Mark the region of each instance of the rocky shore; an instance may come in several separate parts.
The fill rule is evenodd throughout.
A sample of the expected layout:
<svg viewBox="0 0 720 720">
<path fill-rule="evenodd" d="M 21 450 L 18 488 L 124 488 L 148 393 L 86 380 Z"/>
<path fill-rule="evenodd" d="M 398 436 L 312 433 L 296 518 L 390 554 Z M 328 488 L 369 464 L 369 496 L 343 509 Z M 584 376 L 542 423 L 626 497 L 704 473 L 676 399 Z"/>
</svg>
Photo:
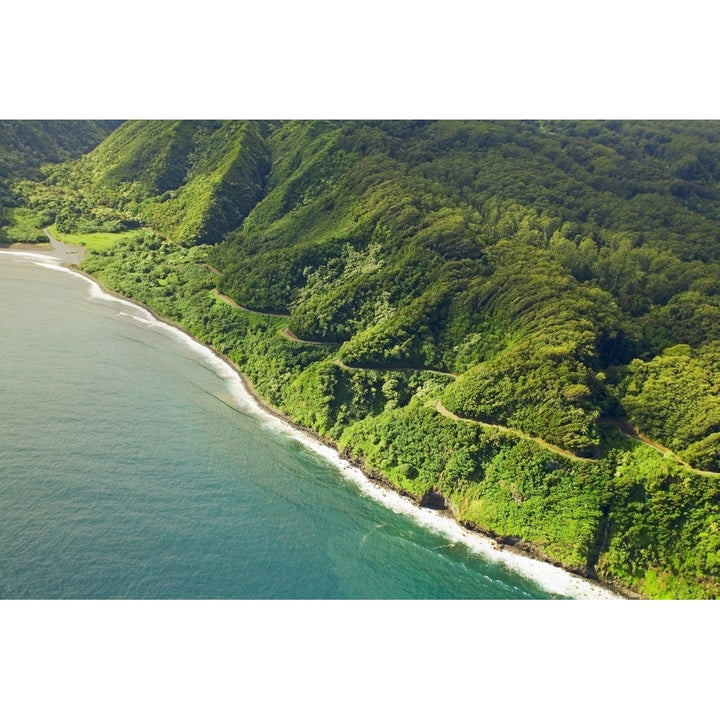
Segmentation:
<svg viewBox="0 0 720 720">
<path fill-rule="evenodd" d="M 84 248 L 67 245 L 58 241 L 46 232 L 50 244 L 5 246 L 9 250 L 37 253 L 49 258 L 93 282 L 106 294 L 126 302 L 130 302 L 146 311 L 157 321 L 174 328 L 196 343 L 205 347 L 232 369 L 239 379 L 244 390 L 262 412 L 274 418 L 308 440 L 311 445 L 322 446 L 336 453 L 339 460 L 347 466 L 360 472 L 368 482 L 373 484 L 383 493 L 388 492 L 407 501 L 416 507 L 452 522 L 460 529 L 467 532 L 485 542 L 486 548 L 492 550 L 501 562 L 503 555 L 511 555 L 544 564 L 562 571 L 576 578 L 578 583 L 585 583 L 599 591 L 589 596 L 635 599 L 640 597 L 627 589 L 609 584 L 587 576 L 576 568 L 565 568 L 551 560 L 531 544 L 519 538 L 503 537 L 467 522 L 459 520 L 456 510 L 446 498 L 436 491 L 423 497 L 416 497 L 397 487 L 378 471 L 367 466 L 363 458 L 353 456 L 340 450 L 334 442 L 311 429 L 301 426 L 262 397 L 242 371 L 231 359 L 208 344 L 197 340 L 182 325 L 161 316 L 146 304 L 107 289 L 93 276 L 83 271 L 78 265 L 84 253 Z"/>
</svg>

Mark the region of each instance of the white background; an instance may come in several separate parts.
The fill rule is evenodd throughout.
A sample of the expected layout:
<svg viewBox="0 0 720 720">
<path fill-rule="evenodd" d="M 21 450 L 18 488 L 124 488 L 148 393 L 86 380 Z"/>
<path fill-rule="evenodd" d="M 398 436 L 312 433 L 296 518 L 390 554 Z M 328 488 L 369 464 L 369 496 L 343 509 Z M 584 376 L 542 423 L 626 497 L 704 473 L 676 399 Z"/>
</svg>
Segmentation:
<svg viewBox="0 0 720 720">
<path fill-rule="evenodd" d="M 123 3 L 27 2 L 2 9 L 0 118 L 719 118 L 720 102 L 715 83 L 716 28 L 705 3 L 524 1 L 498 4 L 457 2 L 265 2 L 261 9 L 211 0 L 190 4 L 131 0 Z M 707 655 L 718 647 L 718 604 L 711 602 L 76 602 L 1 602 L 0 607 L 2 705 L 4 717 L 300 718 L 531 717 L 702 717 L 714 702 L 715 666 Z"/>
</svg>

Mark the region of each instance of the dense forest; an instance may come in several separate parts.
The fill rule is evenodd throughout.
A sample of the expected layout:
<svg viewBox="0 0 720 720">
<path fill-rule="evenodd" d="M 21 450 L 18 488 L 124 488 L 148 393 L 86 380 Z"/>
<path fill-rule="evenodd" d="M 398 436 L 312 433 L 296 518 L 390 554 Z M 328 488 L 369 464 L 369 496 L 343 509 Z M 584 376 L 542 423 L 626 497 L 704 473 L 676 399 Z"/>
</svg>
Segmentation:
<svg viewBox="0 0 720 720">
<path fill-rule="evenodd" d="M 83 268 L 110 288 L 145 303 L 233 360 L 267 401 L 418 501 L 446 505 L 460 521 L 569 569 L 648 597 L 717 597 L 720 593 L 720 122 L 680 121 L 128 121 L 113 131 L 82 158 L 66 159 L 86 148 L 66 142 L 63 155 L 35 146 L 22 172 L 12 159 L 27 152 L 0 126 L 8 195 L 15 211 L 3 214 L 6 238 L 32 240 L 46 224 L 61 239 L 87 245 Z"/>
<path fill-rule="evenodd" d="M 36 217 L 28 218 L 22 207 L 22 199 L 13 189 L 13 180 L 19 177 L 42 177 L 40 169 L 43 165 L 62 162 L 77 157 L 93 148 L 121 123 L 117 121 L 93 121 L 79 120 L 57 121 L 22 121 L 0 120 L 0 243 L 28 240 L 34 242 L 45 239 Z"/>
</svg>

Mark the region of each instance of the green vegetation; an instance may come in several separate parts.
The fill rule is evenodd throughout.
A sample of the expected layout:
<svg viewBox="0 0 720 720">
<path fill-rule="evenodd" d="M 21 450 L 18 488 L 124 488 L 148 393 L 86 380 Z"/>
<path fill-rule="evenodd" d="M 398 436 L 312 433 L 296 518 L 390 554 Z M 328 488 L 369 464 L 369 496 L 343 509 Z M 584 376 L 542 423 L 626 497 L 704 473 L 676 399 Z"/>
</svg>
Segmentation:
<svg viewBox="0 0 720 720">
<path fill-rule="evenodd" d="M 637 358 L 630 363 L 624 383 L 623 404 L 633 424 L 648 435 L 660 441 L 693 466 L 720 472 L 720 385 L 718 381 L 720 370 L 720 343 L 713 341 L 696 350 L 687 345 L 675 345 L 646 363 Z"/>
<path fill-rule="evenodd" d="M 43 228 L 47 223 L 47 217 L 40 212 L 21 207 L 11 207 L 5 209 L 4 216 L 8 226 L 4 228 L 3 237 L 4 241 L 10 243 L 47 243 L 48 239 L 43 232 Z"/>
<path fill-rule="evenodd" d="M 45 169 L 45 180 L 26 179 L 10 187 L 20 206 L 6 216 L 15 239 L 53 221 L 59 234 L 89 247 L 83 267 L 108 287 L 149 305 L 233 359 L 265 398 L 295 421 L 321 434 L 417 499 L 440 492 L 459 519 L 575 570 L 653 597 L 717 597 L 720 593 L 720 535 L 717 531 L 720 470 L 720 124 L 714 122 L 476 122 L 361 122 L 135 121 L 125 123 L 83 158 Z M 625 422 L 673 452 L 667 454 L 621 434 Z"/>
<path fill-rule="evenodd" d="M 19 206 L 24 205 L 22 193 L 13 188 L 13 181 L 19 178 L 38 178 L 42 176 L 41 169 L 45 164 L 62 162 L 78 156 L 91 149 L 120 124 L 116 121 L 16 121 L 0 120 L 0 242 L 42 242 L 47 241 L 41 231 L 42 227 L 53 221 L 45 209 L 33 213 Z"/>
<path fill-rule="evenodd" d="M 53 237 L 64 243 L 83 246 L 90 250 L 99 251 L 107 250 L 123 239 L 131 240 L 138 239 L 143 235 L 142 231 L 134 230 L 112 233 L 108 232 L 88 233 L 83 234 L 77 233 L 63 233 L 59 232 L 56 225 L 51 225 L 49 230 Z"/>
<path fill-rule="evenodd" d="M 102 232 L 116 233 L 148 225 L 181 245 L 217 242 L 223 234 L 236 227 L 260 197 L 268 163 L 267 150 L 255 124 L 235 121 L 221 122 L 210 121 L 184 122 L 159 121 L 147 122 L 126 122 L 92 153 L 73 163 L 54 169 L 43 188 L 25 186 L 22 190 L 30 207 L 41 207 L 52 216 L 60 233 L 83 234 Z"/>
</svg>

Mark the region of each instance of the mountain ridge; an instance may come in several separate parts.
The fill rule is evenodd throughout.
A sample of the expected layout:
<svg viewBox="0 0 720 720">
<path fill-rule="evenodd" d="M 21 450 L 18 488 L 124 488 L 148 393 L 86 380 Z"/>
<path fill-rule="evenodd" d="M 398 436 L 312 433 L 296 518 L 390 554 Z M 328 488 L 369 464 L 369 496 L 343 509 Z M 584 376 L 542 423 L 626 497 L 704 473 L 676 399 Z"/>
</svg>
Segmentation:
<svg viewBox="0 0 720 720">
<path fill-rule="evenodd" d="M 608 121 L 136 121 L 124 124 L 84 158 L 52 170 L 45 182 L 24 186 L 27 211 L 49 214 L 60 234 L 121 230 L 136 234 L 88 254 L 84 266 L 107 286 L 145 302 L 233 358 L 269 402 L 419 499 L 436 491 L 459 509 L 459 518 L 499 535 L 521 538 L 561 564 L 653 596 L 717 596 L 720 542 L 711 529 L 719 516 L 716 472 L 720 470 L 720 354 L 720 124 L 712 122 Z M 607 416 L 625 419 L 705 474 L 696 473 L 601 422 Z M 514 429 L 515 439 L 437 413 L 438 403 L 457 417 Z M 594 462 L 559 456 L 526 438 L 530 435 Z"/>
</svg>

